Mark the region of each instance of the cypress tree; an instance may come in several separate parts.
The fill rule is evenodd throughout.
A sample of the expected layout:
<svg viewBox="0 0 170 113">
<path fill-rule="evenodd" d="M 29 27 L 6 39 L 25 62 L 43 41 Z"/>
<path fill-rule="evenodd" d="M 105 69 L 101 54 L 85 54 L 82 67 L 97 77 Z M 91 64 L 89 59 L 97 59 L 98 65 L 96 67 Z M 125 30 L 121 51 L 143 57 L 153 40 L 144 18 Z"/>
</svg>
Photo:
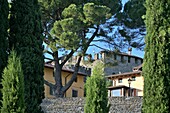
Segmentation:
<svg viewBox="0 0 170 113">
<path fill-rule="evenodd" d="M 25 85 L 25 96 L 26 108 L 25 112 L 28 113 L 38 113 L 42 112 L 41 109 L 40 105 L 44 96 L 44 86 L 43 71 L 44 67 L 43 50 L 42 43 L 43 45 L 42 28 L 41 23 L 41 19 L 38 2 L 37 0 L 13 0 L 11 4 L 10 26 L 10 39 L 9 37 L 10 48 L 14 48 L 21 57 L 21 62 L 24 75 Z"/>
<path fill-rule="evenodd" d="M 15 55 L 17 54 L 13 51 L 12 50 L 10 57 L 9 55 L 8 63 L 7 67 L 4 69 L 4 73 L 2 77 L 3 77 L 2 82 L 3 89 L 2 90 L 3 97 L 1 113 L 24 113 L 25 106 L 24 101 L 24 77 L 21 65 L 20 58 Z"/>
<path fill-rule="evenodd" d="M 146 44 L 144 60 L 143 72 L 144 78 L 144 92 L 143 103 L 142 112 L 145 113 L 170 113 L 170 0 L 146 0 L 146 4 L 145 5 L 147 10 L 146 13 L 146 19 L 145 21 L 147 30 L 147 34 L 145 40 Z"/>
<path fill-rule="evenodd" d="M 7 0 L 0 0 L 0 16 L 1 14 L 0 19 L 0 81 L 1 83 L 2 73 L 3 72 L 5 65 L 6 67 L 7 61 L 7 52 L 6 52 L 7 50 L 8 44 L 7 40 L 7 37 L 8 33 L 7 35 L 8 23 L 8 10 L 9 12 L 8 4 Z M 2 96 L 0 92 L 0 101 Z M 1 90 L 2 86 L 0 83 L 0 88 Z"/>
<path fill-rule="evenodd" d="M 85 83 L 86 95 L 86 101 L 84 109 L 85 109 L 85 113 L 107 113 L 109 112 L 108 95 L 106 85 L 106 81 L 104 75 L 103 69 L 103 65 L 100 63 L 98 64 L 94 67 L 92 76 L 88 78 L 86 84 Z"/>
</svg>

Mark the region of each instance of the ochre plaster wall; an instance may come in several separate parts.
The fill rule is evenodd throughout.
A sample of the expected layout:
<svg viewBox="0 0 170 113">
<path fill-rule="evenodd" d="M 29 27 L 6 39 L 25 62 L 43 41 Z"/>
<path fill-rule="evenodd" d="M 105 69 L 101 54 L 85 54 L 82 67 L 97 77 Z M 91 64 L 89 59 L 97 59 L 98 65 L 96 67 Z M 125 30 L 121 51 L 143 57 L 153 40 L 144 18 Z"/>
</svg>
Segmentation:
<svg viewBox="0 0 170 113">
<path fill-rule="evenodd" d="M 113 82 L 113 86 L 125 85 L 125 86 L 129 87 L 128 79 L 130 79 L 128 78 L 132 79 L 132 76 L 136 76 L 136 80 L 135 81 L 131 81 L 130 87 L 133 88 L 138 89 L 137 97 L 138 96 L 143 96 L 143 92 L 144 82 L 143 76 L 142 76 L 138 74 L 138 75 L 124 76 L 112 78 Z M 122 78 L 122 83 L 120 83 L 118 82 L 119 78 Z"/>
<path fill-rule="evenodd" d="M 72 97 L 72 90 L 77 90 L 78 92 L 78 97 L 84 97 L 84 76 L 80 75 L 77 75 L 77 82 L 73 82 L 73 83 L 70 88 L 69 88 L 65 94 L 65 97 Z M 51 68 L 45 67 L 44 70 L 44 79 L 49 82 L 53 84 L 55 84 L 54 78 L 53 75 L 53 69 Z M 70 79 L 72 75 L 72 74 L 73 73 L 69 72 L 62 71 L 62 84 L 65 85 Z M 53 98 L 55 96 L 50 95 L 50 90 L 49 86 L 45 85 L 44 84 L 45 90 L 45 97 L 49 98 Z"/>
</svg>

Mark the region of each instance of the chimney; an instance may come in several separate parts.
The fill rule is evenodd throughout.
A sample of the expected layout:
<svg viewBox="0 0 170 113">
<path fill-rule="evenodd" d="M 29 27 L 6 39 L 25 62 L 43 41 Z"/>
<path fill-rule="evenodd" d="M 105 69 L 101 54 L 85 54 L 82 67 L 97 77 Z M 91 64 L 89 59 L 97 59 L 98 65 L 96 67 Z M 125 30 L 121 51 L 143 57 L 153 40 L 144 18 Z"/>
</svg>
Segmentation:
<svg viewBox="0 0 170 113">
<path fill-rule="evenodd" d="M 97 52 L 94 56 L 94 60 L 98 60 L 99 58 L 99 54 Z"/>
<path fill-rule="evenodd" d="M 130 56 L 132 52 L 132 48 L 128 48 L 128 53 Z"/>
</svg>

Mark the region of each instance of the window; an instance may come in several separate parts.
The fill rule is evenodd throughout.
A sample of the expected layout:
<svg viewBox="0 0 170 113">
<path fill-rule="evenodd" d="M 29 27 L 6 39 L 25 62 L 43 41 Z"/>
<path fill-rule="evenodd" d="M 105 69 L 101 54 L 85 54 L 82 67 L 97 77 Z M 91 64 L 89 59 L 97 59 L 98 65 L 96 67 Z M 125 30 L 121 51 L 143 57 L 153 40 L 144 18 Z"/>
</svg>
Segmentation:
<svg viewBox="0 0 170 113">
<path fill-rule="evenodd" d="M 132 57 L 128 56 L 128 63 L 130 63 L 131 58 Z"/>
<path fill-rule="evenodd" d="M 122 83 L 122 78 L 119 78 L 118 81 L 118 83 Z"/>
<path fill-rule="evenodd" d="M 138 63 L 138 59 L 136 57 L 135 59 L 135 63 L 137 64 Z"/>
<path fill-rule="evenodd" d="M 141 65 L 143 63 L 143 59 L 141 59 Z"/>
<path fill-rule="evenodd" d="M 136 81 L 136 77 L 134 76 L 132 76 L 132 81 Z"/>
<path fill-rule="evenodd" d="M 50 91 L 50 95 L 54 95 L 54 89 L 51 87 L 49 87 Z"/>
<path fill-rule="evenodd" d="M 54 70 L 53 73 L 53 78 L 55 75 L 54 74 Z"/>
<path fill-rule="evenodd" d="M 121 62 L 124 62 L 124 56 L 121 56 Z"/>
<path fill-rule="evenodd" d="M 117 60 L 117 57 L 115 53 L 114 56 L 114 60 Z"/>
<path fill-rule="evenodd" d="M 119 89 L 115 89 L 117 90 L 112 90 L 111 92 L 111 96 L 121 96 L 121 92 L 120 94 L 121 90 Z"/>
<path fill-rule="evenodd" d="M 117 74 L 114 72 L 112 72 L 112 74 Z"/>
<path fill-rule="evenodd" d="M 72 90 L 72 97 L 78 97 L 78 91 L 76 90 Z"/>
<path fill-rule="evenodd" d="M 87 77 L 88 76 L 84 76 L 84 83 L 86 83 Z"/>
</svg>

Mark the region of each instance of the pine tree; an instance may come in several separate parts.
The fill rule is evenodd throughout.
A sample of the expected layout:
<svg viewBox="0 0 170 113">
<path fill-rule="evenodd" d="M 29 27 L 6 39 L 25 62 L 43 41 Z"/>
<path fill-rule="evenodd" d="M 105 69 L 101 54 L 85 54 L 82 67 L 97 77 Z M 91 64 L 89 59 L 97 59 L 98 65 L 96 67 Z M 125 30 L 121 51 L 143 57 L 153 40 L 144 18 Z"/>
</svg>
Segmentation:
<svg viewBox="0 0 170 113">
<path fill-rule="evenodd" d="M 142 112 L 145 113 L 170 113 L 170 1 L 168 0 L 146 0 L 146 5 L 145 3 L 146 9 L 146 17 L 145 15 L 146 20 L 145 20 L 147 31 L 147 35 L 145 39 L 146 44 L 144 60 L 143 74 L 144 76 L 144 92 L 143 103 Z"/>
<path fill-rule="evenodd" d="M 24 101 L 24 77 L 20 60 L 20 58 L 16 56 L 16 54 L 13 50 L 10 55 L 8 60 L 8 64 L 6 68 L 4 69 L 4 73 L 2 77 L 3 77 L 2 82 L 3 89 L 2 90 L 3 97 L 1 113 L 24 113 L 25 106 Z"/>
<path fill-rule="evenodd" d="M 106 21 L 111 15 L 110 11 L 115 13 L 116 8 L 118 10 L 121 5 L 121 4 L 120 0 L 97 0 L 93 1 L 85 0 L 75 0 L 74 2 L 69 0 L 64 0 L 66 1 L 60 0 L 55 1 L 47 0 L 39 0 L 42 6 L 42 10 L 44 14 L 43 18 L 44 32 L 45 37 L 44 41 L 48 46 L 51 51 L 46 50 L 46 53 L 53 57 L 51 58 L 46 58 L 54 62 L 54 77 L 55 85 L 48 81 L 45 81 L 45 84 L 50 87 L 53 87 L 54 95 L 57 97 L 64 97 L 65 92 L 67 91 L 75 80 L 77 75 L 82 57 L 86 55 L 86 50 L 87 52 L 88 47 L 90 47 L 92 42 L 96 37 L 101 35 L 100 30 L 102 27 L 99 25 L 106 23 Z M 77 60 L 75 64 L 74 72 L 71 77 L 65 85 L 62 85 L 62 70 L 63 66 L 67 64 L 67 63 L 71 58 L 71 57 L 76 54 L 78 55 Z M 87 2 L 91 2 L 92 3 L 87 3 Z M 90 32 L 90 36 L 88 35 Z M 112 7 L 115 6 L 114 8 Z"/>
<path fill-rule="evenodd" d="M 88 78 L 86 84 L 85 83 L 86 93 L 86 99 L 85 108 L 84 106 L 85 110 L 85 113 L 107 113 L 109 112 L 108 95 L 106 85 L 106 81 L 104 77 L 103 67 L 104 66 L 100 63 L 95 66 L 97 67 L 94 67 L 92 76 Z"/>
<path fill-rule="evenodd" d="M 21 57 L 21 62 L 24 75 L 25 85 L 25 96 L 26 108 L 25 112 L 28 113 L 37 113 L 42 112 L 41 109 L 40 105 L 44 96 L 44 87 L 43 70 L 44 66 L 43 53 L 43 46 L 42 48 L 43 40 L 42 33 L 41 20 L 39 8 L 37 0 L 13 0 L 11 4 L 10 25 L 10 35 L 9 42 L 10 48 L 14 48 Z"/>
<path fill-rule="evenodd" d="M 1 83 L 2 73 L 3 72 L 5 65 L 6 67 L 7 61 L 7 48 L 8 46 L 7 37 L 8 33 L 7 35 L 8 23 L 8 13 L 9 7 L 8 9 L 8 4 L 7 0 L 0 0 L 0 16 L 1 14 L 0 19 L 0 81 Z M 0 92 L 0 101 L 2 96 Z M 0 88 L 1 90 L 2 86 L 0 83 Z"/>
</svg>

